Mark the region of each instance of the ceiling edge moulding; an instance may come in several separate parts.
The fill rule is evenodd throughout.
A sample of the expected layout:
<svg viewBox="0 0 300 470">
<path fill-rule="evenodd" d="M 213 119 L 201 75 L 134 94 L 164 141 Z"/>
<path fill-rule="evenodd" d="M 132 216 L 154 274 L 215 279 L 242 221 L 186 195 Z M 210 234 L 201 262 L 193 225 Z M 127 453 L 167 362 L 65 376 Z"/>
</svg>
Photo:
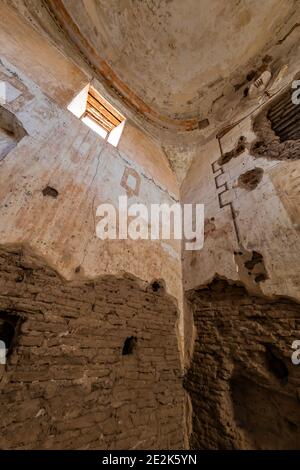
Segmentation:
<svg viewBox="0 0 300 470">
<path fill-rule="evenodd" d="M 128 87 L 115 73 L 109 65 L 98 53 L 83 35 L 65 7 L 62 0 L 44 0 L 44 3 L 54 18 L 60 25 L 68 36 L 72 43 L 76 46 L 80 53 L 93 69 L 98 79 L 102 81 L 121 101 L 144 119 L 154 126 L 171 131 L 184 132 L 202 129 L 209 125 L 208 120 L 198 120 L 197 118 L 189 119 L 173 119 L 167 116 L 161 115 L 147 104 Z"/>
</svg>

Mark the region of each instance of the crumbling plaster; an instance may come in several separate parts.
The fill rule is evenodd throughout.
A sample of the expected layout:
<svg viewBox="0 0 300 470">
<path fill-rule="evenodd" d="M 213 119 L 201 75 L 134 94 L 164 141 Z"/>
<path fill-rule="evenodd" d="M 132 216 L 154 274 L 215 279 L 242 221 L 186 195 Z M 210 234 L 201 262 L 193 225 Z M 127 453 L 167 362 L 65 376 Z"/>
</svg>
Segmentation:
<svg viewBox="0 0 300 470">
<path fill-rule="evenodd" d="M 159 119 L 150 119 L 147 112 L 153 117 L 152 107 L 139 110 L 90 65 L 50 15 L 45 6 L 56 3 L 15 0 L 1 4 L 0 30 L 1 52 L 0 77 L 18 92 L 14 99 L 4 105 L 5 109 L 13 113 L 27 133 L 0 163 L 3 184 L 0 189 L 0 234 L 2 248 L 23 247 L 25 252 L 40 260 L 68 281 L 81 283 L 98 279 L 104 275 L 123 276 L 128 273 L 148 283 L 158 278 L 165 284 L 167 293 L 176 299 L 180 314 L 176 324 L 182 360 L 186 345 L 185 367 L 192 352 L 196 335 L 193 323 L 192 312 L 183 297 L 182 284 L 187 292 L 208 284 L 217 276 L 245 284 L 249 293 L 269 297 L 284 296 L 299 300 L 299 268 L 297 261 L 300 247 L 299 232 L 299 196 L 298 192 L 299 164 L 251 155 L 251 144 L 258 138 L 253 129 L 254 111 L 287 84 L 299 66 L 297 61 L 299 28 L 293 1 L 288 11 L 285 0 L 264 2 L 262 15 L 254 15 L 264 32 L 269 21 L 272 41 L 268 44 L 263 33 L 250 48 L 247 28 L 253 20 L 246 15 L 238 36 L 244 38 L 241 45 L 248 50 L 241 59 L 242 49 L 227 63 L 228 71 L 219 78 L 219 70 L 206 69 L 202 72 L 216 79 L 208 84 L 203 77 L 203 89 L 194 100 L 171 89 L 174 100 L 156 101 L 153 108 L 161 114 Z M 132 202 L 156 203 L 180 201 L 205 204 L 205 243 L 202 251 L 182 253 L 180 243 L 124 240 L 100 242 L 95 236 L 95 213 L 97 205 L 103 202 L 117 203 L 117 196 L 128 193 Z M 119 103 L 128 120 L 118 150 L 102 141 L 66 110 L 67 104 L 90 81 L 115 104 Z M 249 66 L 256 68 L 254 77 L 267 67 L 271 69 L 272 81 L 269 91 L 254 98 L 247 97 L 244 91 L 251 81 L 245 76 Z M 171 82 L 195 91 L 191 83 L 198 89 L 198 77 L 195 81 L 180 68 L 172 71 L 169 66 L 167 73 L 172 72 Z M 153 74 L 153 66 L 150 76 L 142 78 L 149 81 L 149 92 L 163 99 L 164 88 Z M 221 166 L 220 156 L 237 148 L 241 135 L 245 138 L 246 148 Z M 258 169 L 261 177 L 251 188 L 240 183 L 241 176 Z M 193 131 L 184 128 L 187 117 L 194 119 L 198 122 L 209 118 L 209 126 Z M 126 178 L 128 174 L 137 175 L 139 192 L 126 192 Z M 145 85 L 135 75 L 126 77 L 141 94 Z M 112 55 L 112 67 L 128 72 L 120 57 Z M 145 15 L 157 14 L 161 7 L 154 2 L 144 2 L 150 12 Z M 216 140 L 216 132 L 230 124 L 231 130 Z M 277 6 L 276 13 L 266 21 L 267 7 Z M 166 51 L 162 50 L 155 68 L 164 73 L 160 64 Z M 221 2 L 210 3 L 213 18 Z M 234 5 L 228 2 L 224 12 L 224 21 Z M 175 49 L 182 45 L 183 35 L 177 35 Z M 224 40 L 220 34 L 222 46 L 217 55 L 221 63 Z M 191 411 L 185 398 L 187 422 Z M 89 34 L 89 22 L 80 25 Z M 89 11 L 97 3 L 85 2 Z M 128 49 L 134 56 L 136 45 L 132 44 Z M 264 54 L 272 50 L 271 62 Z M 182 183 L 181 192 L 173 172 Z M 21 12 L 34 27 L 25 22 Z M 227 48 L 232 49 L 229 35 Z M 77 6 L 71 13 L 77 16 Z M 97 36 L 98 27 L 92 33 Z M 164 75 L 166 83 L 170 77 Z M 180 130 L 175 132 L 178 123 Z"/>
<path fill-rule="evenodd" d="M 95 214 L 97 206 L 102 202 L 118 203 L 118 196 L 128 194 L 122 184 L 124 175 L 130 169 L 139 176 L 140 193 L 128 200 L 132 202 L 159 203 L 166 202 L 171 204 L 179 199 L 179 187 L 165 154 L 157 143 L 128 119 L 118 149 L 103 141 L 66 110 L 70 100 L 90 81 L 102 92 L 102 85 L 73 64 L 9 7 L 1 4 L 3 14 L 0 18 L 1 68 L 1 79 L 18 92 L 14 99 L 4 104 L 8 111 L 13 112 L 23 125 L 28 135 L 2 162 L 0 170 L 3 175 L 2 198 L 1 245 L 22 245 L 43 259 L 66 279 L 87 279 L 96 278 L 104 273 L 117 274 L 128 272 L 143 280 L 163 279 L 167 291 L 177 299 L 180 314 L 177 326 L 181 351 L 183 357 L 183 340 L 181 247 L 179 241 L 142 241 L 123 240 L 101 241 L 96 236 L 95 227 L 96 221 Z M 57 198 L 45 197 L 42 192 L 49 187 L 59 193 Z"/>
<path fill-rule="evenodd" d="M 167 155 L 179 180 L 184 180 L 181 189 L 181 202 L 196 202 L 205 204 L 206 221 L 205 246 L 200 252 L 185 253 L 183 264 L 184 288 L 188 290 L 196 286 L 205 285 L 216 273 L 229 279 L 243 281 L 250 290 L 268 295 L 280 294 L 294 297 L 298 295 L 298 272 L 293 266 L 295 250 L 299 243 L 297 228 L 295 203 L 288 202 L 279 183 L 275 186 L 282 163 L 251 156 L 249 150 L 256 137 L 252 130 L 251 109 L 257 109 L 270 99 L 268 95 L 260 94 L 256 99 L 243 97 L 244 103 L 234 111 L 238 123 L 220 141 L 223 154 L 235 147 L 241 135 L 245 136 L 248 143 L 246 151 L 223 166 L 224 174 L 219 173 L 220 146 L 217 139 L 203 136 L 197 143 L 189 132 L 177 144 L 173 133 L 173 143 L 169 139 L 154 141 L 129 119 L 119 146 L 119 151 L 101 142 L 69 114 L 64 111 L 69 101 L 90 80 L 105 94 L 107 90 L 105 84 L 97 79 L 82 57 L 71 53 L 72 46 L 62 33 L 56 31 L 44 3 L 35 12 L 35 16 L 31 17 L 33 4 L 15 0 L 11 6 L 2 5 L 3 12 L 1 33 L 5 62 L 14 64 L 31 84 L 27 89 L 27 106 L 23 95 L 10 105 L 26 123 L 29 136 L 2 165 L 7 170 L 16 164 L 23 171 L 29 171 L 23 160 L 12 156 L 25 151 L 27 139 L 34 138 L 34 146 L 42 145 L 45 156 L 39 158 L 44 170 L 45 185 L 53 186 L 59 193 L 59 200 L 51 201 L 32 193 L 37 202 L 26 201 L 27 211 L 16 210 L 12 204 L 4 206 L 7 223 L 3 233 L 3 241 L 13 243 L 30 243 L 48 256 L 48 261 L 67 278 L 80 277 L 95 277 L 103 272 L 129 271 L 144 279 L 165 278 L 168 291 L 178 298 L 182 307 L 180 246 L 175 244 L 156 243 L 158 251 L 152 249 L 152 242 L 139 242 L 117 241 L 113 243 L 114 262 L 111 261 L 111 243 L 103 242 L 99 253 L 99 242 L 95 237 L 93 212 L 99 202 L 114 199 L 111 189 L 112 181 L 122 180 L 122 173 L 128 165 L 142 175 L 143 183 L 139 200 L 155 202 L 179 200 L 178 185 L 167 161 Z M 277 94 L 297 68 L 297 61 L 286 71 L 275 59 L 269 94 Z M 257 166 L 263 171 L 262 180 L 254 191 L 248 191 L 238 184 L 239 177 Z M 74 217 L 62 224 L 54 220 L 52 229 L 46 229 L 46 218 L 52 219 L 54 208 L 64 200 L 60 213 L 61 221 L 66 208 Z M 253 250 L 263 255 L 263 272 L 248 273 L 244 263 L 250 261 Z M 298 29 L 294 28 L 280 43 L 290 47 L 291 58 L 296 55 Z M 44 218 L 38 221 L 39 229 L 34 218 L 41 202 L 43 206 Z M 83 164 L 85 155 L 92 161 L 87 170 L 79 169 Z M 140 252 L 141 247 L 149 255 L 139 262 L 136 249 Z M 16 217 L 19 221 L 12 240 L 10 232 Z M 34 25 L 34 29 L 21 18 L 20 12 Z M 67 188 L 75 192 L 72 198 L 61 188 Z M 31 156 L 39 173 L 38 156 Z M 268 276 L 261 282 L 255 282 L 255 276 Z M 185 173 L 190 161 L 194 161 L 185 179 Z M 229 189 L 222 194 L 222 185 L 226 182 Z M 38 65 L 32 68 L 32 52 Z M 127 245 L 132 256 L 124 257 Z M 80 160 L 72 154 L 78 152 L 84 157 Z M 65 171 L 73 182 L 67 185 Z M 20 43 L 24 46 L 24 54 L 19 54 Z M 80 239 L 71 232 L 75 226 Z M 47 124 L 39 121 L 47 114 Z M 15 168 L 13 178 L 21 178 Z M 18 195 L 20 209 L 24 202 Z M 278 78 L 278 70 L 283 70 L 282 77 Z M 293 202 L 298 197 L 293 189 Z M 64 237 L 59 236 L 63 227 L 65 232 Z M 86 185 L 89 197 L 84 198 Z M 288 177 L 289 172 L 285 172 L 285 184 Z M 179 329 L 183 336 L 183 323 Z M 66 51 L 70 52 L 69 58 L 65 57 Z M 249 117 L 243 118 L 247 110 Z M 58 156 L 64 153 L 63 160 Z M 65 231 L 66 222 L 69 228 Z"/>
<path fill-rule="evenodd" d="M 191 397 L 193 408 L 193 430 L 190 441 L 191 449 L 205 449 L 274 450 L 299 449 L 299 429 L 300 369 L 291 363 L 291 345 L 294 340 L 298 339 L 300 304 L 289 299 L 270 299 L 250 295 L 239 283 L 229 283 L 225 280 L 215 279 L 204 288 L 188 291 L 187 296 L 193 308 L 195 324 L 197 332 L 193 357 L 184 382 Z"/>
<path fill-rule="evenodd" d="M 1 221 L 1 243 L 6 244 L 28 244 L 44 254 L 50 265 L 55 266 L 66 279 L 77 277 L 97 277 L 103 269 L 111 272 L 132 271 L 136 270 L 137 277 L 143 278 L 142 271 L 149 271 L 146 276 L 149 280 L 162 277 L 167 278 L 164 274 L 164 269 L 168 264 L 163 261 L 164 255 L 170 262 L 170 278 L 173 294 L 179 290 L 175 280 L 180 274 L 180 245 L 174 241 L 172 249 L 164 249 L 164 243 L 157 242 L 154 251 L 152 242 L 142 242 L 118 241 L 102 242 L 96 238 L 95 227 L 96 208 L 102 202 L 111 202 L 118 206 L 118 196 L 127 194 L 120 184 L 126 166 L 135 169 L 142 180 L 138 197 L 132 197 L 131 202 L 141 200 L 147 204 L 151 201 L 173 203 L 176 199 L 175 195 L 162 188 L 152 175 L 130 159 L 132 148 L 131 133 L 128 129 L 128 140 L 127 145 L 129 157 L 122 149 L 116 149 L 102 140 L 68 112 L 58 107 L 29 82 L 10 64 L 1 67 L 1 77 L 23 90 L 22 99 L 7 104 L 7 108 L 13 110 L 23 124 L 28 134 L 19 144 L 1 163 L 1 173 L 6 176 L 1 187 L 2 214 Z M 54 199 L 44 197 L 42 191 L 47 186 L 55 188 L 59 196 Z M 137 255 L 142 246 L 145 251 L 151 250 L 152 255 L 142 259 Z M 125 258 L 126 244 L 129 253 Z M 80 273 L 74 271 L 79 265 Z M 111 257 L 113 248 L 115 255 Z"/>
<path fill-rule="evenodd" d="M 216 138 L 201 149 L 202 158 L 195 159 L 182 186 L 182 202 L 201 202 L 205 204 L 205 218 L 206 224 L 204 248 L 200 252 L 185 253 L 183 273 L 185 289 L 188 290 L 208 283 L 216 274 L 229 280 L 242 281 L 252 293 L 261 293 L 268 296 L 285 295 L 299 300 L 299 283 L 300 275 L 298 257 L 300 246 L 299 229 L 295 217 L 299 203 L 299 196 L 295 190 L 300 161 L 284 162 L 275 159 L 257 158 L 251 154 L 251 144 L 257 137 L 253 131 L 252 118 L 250 117 L 229 131 L 219 142 Z M 256 284 L 251 272 L 244 266 L 248 259 L 242 257 L 255 251 L 262 255 L 268 278 Z M 262 178 L 257 186 L 251 191 L 239 184 L 240 176 L 256 168 L 263 170 Z M 246 138 L 246 148 L 242 153 L 220 167 L 218 162 L 221 154 L 233 149 L 242 135 Z M 288 197 L 289 192 L 293 192 L 293 197 Z"/>
</svg>

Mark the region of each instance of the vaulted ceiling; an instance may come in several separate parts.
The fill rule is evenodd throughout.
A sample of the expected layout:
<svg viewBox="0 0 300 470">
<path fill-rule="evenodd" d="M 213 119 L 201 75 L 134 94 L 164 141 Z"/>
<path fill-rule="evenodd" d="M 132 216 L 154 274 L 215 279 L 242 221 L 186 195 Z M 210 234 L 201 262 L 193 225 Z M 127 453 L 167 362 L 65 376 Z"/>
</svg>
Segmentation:
<svg viewBox="0 0 300 470">
<path fill-rule="evenodd" d="M 180 130 L 191 130 L 205 125 L 205 120 L 209 115 L 213 102 L 226 92 L 226 88 L 238 85 L 235 81 L 239 71 L 243 68 L 245 77 L 249 71 L 244 68 L 276 38 L 285 21 L 293 11 L 295 3 L 291 0 L 136 0 L 63 0 L 48 0 L 52 10 L 72 39 L 101 74 L 134 106 L 149 119 L 164 126 Z"/>
</svg>

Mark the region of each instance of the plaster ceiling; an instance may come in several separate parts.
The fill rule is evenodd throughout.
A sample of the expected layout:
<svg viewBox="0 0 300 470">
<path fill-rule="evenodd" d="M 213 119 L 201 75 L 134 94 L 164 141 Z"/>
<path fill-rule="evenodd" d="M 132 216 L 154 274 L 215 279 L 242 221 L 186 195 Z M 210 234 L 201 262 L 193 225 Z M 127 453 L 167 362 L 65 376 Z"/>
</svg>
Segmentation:
<svg viewBox="0 0 300 470">
<path fill-rule="evenodd" d="M 199 121 L 204 123 L 211 110 L 212 104 L 232 83 L 239 71 L 255 58 L 276 35 L 286 19 L 293 11 L 296 2 L 291 0 L 109 0 L 47 0 L 53 12 L 65 30 L 94 67 L 103 75 L 112 87 L 131 105 L 149 120 L 166 128 L 180 130 L 192 130 L 199 127 Z"/>
<path fill-rule="evenodd" d="M 96 79 L 100 92 L 128 118 L 158 141 L 163 148 L 178 179 L 182 181 L 193 159 L 202 157 L 201 146 L 252 113 L 290 82 L 299 70 L 300 44 L 300 0 L 2 0 L 16 8 L 35 28 L 83 71 L 90 80 Z M 254 97 L 245 93 L 264 72 L 272 76 L 266 92 L 262 90 Z"/>
</svg>

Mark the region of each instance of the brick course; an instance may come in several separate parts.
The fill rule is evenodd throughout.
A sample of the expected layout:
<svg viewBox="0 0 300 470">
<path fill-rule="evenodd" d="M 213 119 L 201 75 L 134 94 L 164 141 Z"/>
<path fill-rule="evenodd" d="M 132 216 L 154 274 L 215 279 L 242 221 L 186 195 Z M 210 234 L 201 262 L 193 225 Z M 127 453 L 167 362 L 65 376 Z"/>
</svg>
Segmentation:
<svg viewBox="0 0 300 470">
<path fill-rule="evenodd" d="M 294 340 L 300 340 L 300 305 L 288 299 L 280 298 L 274 300 L 250 296 L 243 287 L 229 284 L 222 280 L 215 280 L 206 288 L 188 292 L 189 301 L 194 313 L 194 319 L 197 332 L 193 357 L 184 381 L 185 387 L 190 394 L 193 408 L 193 430 L 190 442 L 192 449 L 300 449 L 300 366 L 293 365 L 291 361 L 292 350 L 291 346 Z"/>
<path fill-rule="evenodd" d="M 0 390 L 1 403 L 0 414 L 1 429 L 0 444 L 1 449 L 127 449 L 131 448 L 160 449 L 183 448 L 183 421 L 184 395 L 175 325 L 178 313 L 175 303 L 165 292 L 163 288 L 154 294 L 150 285 L 131 279 L 106 276 L 96 281 L 77 284 L 64 282 L 53 270 L 35 261 L 25 261 L 20 252 L 0 250 L 0 310 L 8 315 L 19 315 L 23 320 L 5 370 L 1 369 Z M 125 339 L 131 336 L 137 337 L 136 348 L 131 355 L 122 356 L 122 350 Z"/>
</svg>

